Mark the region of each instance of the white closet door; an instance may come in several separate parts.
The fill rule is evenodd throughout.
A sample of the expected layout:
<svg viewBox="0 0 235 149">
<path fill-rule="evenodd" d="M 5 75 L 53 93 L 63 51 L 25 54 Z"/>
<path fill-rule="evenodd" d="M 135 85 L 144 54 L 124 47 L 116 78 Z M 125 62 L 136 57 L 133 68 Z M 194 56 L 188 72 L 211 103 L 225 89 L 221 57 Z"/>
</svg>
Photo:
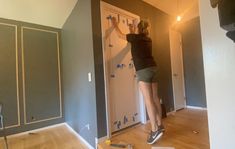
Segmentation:
<svg viewBox="0 0 235 149">
<path fill-rule="evenodd" d="M 179 110 L 182 109 L 186 107 L 185 93 L 184 80 L 183 60 L 182 47 L 182 38 L 180 33 L 171 29 L 170 32 L 170 39 L 171 53 L 172 71 L 173 89 L 175 106 L 175 110 Z"/>
</svg>

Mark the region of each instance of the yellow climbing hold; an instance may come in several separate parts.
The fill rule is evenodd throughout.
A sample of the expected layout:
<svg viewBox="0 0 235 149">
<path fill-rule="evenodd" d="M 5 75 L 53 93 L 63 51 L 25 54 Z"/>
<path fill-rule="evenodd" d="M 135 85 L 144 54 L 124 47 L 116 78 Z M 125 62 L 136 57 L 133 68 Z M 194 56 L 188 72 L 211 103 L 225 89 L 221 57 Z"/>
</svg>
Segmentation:
<svg viewBox="0 0 235 149">
<path fill-rule="evenodd" d="M 111 143 L 111 140 L 109 139 L 108 139 L 104 142 L 108 145 L 112 144 Z"/>
</svg>

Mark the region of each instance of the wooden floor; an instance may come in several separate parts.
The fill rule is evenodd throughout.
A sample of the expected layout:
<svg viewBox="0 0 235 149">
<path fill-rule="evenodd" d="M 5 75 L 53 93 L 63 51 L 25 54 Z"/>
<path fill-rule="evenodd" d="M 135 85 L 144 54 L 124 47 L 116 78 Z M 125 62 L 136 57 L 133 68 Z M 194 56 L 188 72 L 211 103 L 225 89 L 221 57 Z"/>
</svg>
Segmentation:
<svg viewBox="0 0 235 149">
<path fill-rule="evenodd" d="M 175 147 L 175 149 L 209 149 L 209 138 L 208 134 L 207 113 L 206 111 L 198 110 L 190 110 L 186 109 L 177 112 L 173 115 L 168 116 L 164 121 L 166 131 L 162 138 L 155 144 L 151 146 L 146 144 L 147 135 L 150 129 L 150 125 L 138 125 L 116 135 L 112 139 L 112 143 L 130 143 L 134 145 L 134 149 L 151 149 L 151 147 Z M 65 125 L 56 127 L 44 130 L 31 134 L 27 134 L 15 137 L 11 137 L 8 139 L 9 145 L 9 149 L 88 149 Z M 104 143 L 99 144 L 99 149 L 119 149 L 117 148 L 112 148 Z M 0 149 L 4 149 L 3 140 L 0 140 Z"/>
<path fill-rule="evenodd" d="M 208 128 L 207 115 L 207 111 L 203 110 L 193 110 L 185 109 L 175 113 L 174 115 L 171 115 L 164 119 L 164 123 L 166 128 L 166 132 L 160 140 L 152 146 L 147 144 L 146 143 L 147 136 L 149 132 L 150 128 L 150 124 L 144 125 L 140 125 L 130 129 L 126 130 L 122 133 L 115 136 L 111 139 L 111 142 L 116 143 L 122 143 L 133 144 L 135 149 L 150 149 L 153 147 L 173 147 L 176 149 L 210 149 L 209 142 Z M 99 149 L 115 149 L 109 146 L 104 143 L 99 144 Z"/>
<path fill-rule="evenodd" d="M 14 137 L 10 137 L 8 140 L 9 145 L 9 149 L 88 149 L 85 145 L 81 143 L 77 137 L 64 125 L 44 130 L 34 133 L 30 134 L 26 134 L 21 136 Z M 0 145 L 0 149 L 5 149 L 4 146 L 3 141 L 1 138 Z"/>
</svg>

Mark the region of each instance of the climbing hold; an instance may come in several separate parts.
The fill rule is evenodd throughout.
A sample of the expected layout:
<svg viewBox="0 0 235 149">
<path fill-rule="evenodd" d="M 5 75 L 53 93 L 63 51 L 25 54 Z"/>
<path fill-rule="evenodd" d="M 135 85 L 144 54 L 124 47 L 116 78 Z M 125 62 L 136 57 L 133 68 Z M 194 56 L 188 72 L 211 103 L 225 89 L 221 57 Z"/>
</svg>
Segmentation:
<svg viewBox="0 0 235 149">
<path fill-rule="evenodd" d="M 117 64 L 117 66 L 115 67 L 122 69 L 125 67 L 125 64 Z"/>
<path fill-rule="evenodd" d="M 105 18 L 109 19 L 112 19 L 112 16 L 110 15 L 107 17 Z"/>
<path fill-rule="evenodd" d="M 120 120 L 117 125 L 117 128 L 120 129 L 121 125 L 121 124 Z"/>
<path fill-rule="evenodd" d="M 111 78 L 115 78 L 115 74 L 111 74 L 111 76 L 110 74 Z"/>
<path fill-rule="evenodd" d="M 112 144 L 111 143 L 111 140 L 109 139 L 108 139 L 104 142 L 108 145 Z"/>
<path fill-rule="evenodd" d="M 117 64 L 117 68 L 122 68 L 122 65 L 121 64 Z"/>
<path fill-rule="evenodd" d="M 125 115 L 124 117 L 124 123 L 125 125 L 128 121 L 128 119 Z"/>
</svg>

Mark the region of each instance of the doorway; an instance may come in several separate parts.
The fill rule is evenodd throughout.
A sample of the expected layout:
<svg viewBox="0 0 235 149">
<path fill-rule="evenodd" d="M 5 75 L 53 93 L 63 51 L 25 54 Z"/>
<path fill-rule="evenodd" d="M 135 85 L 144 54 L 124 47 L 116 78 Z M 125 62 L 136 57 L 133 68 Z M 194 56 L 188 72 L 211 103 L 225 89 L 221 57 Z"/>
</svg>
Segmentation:
<svg viewBox="0 0 235 149">
<path fill-rule="evenodd" d="M 137 82 L 133 63 L 130 50 L 131 46 L 127 41 L 120 38 L 118 36 L 112 27 L 111 18 L 114 17 L 118 20 L 120 29 L 127 34 L 129 31 L 128 24 L 129 24 L 136 20 L 139 20 L 139 16 L 136 15 L 101 1 L 101 11 L 103 44 L 104 69 L 106 96 L 107 125 L 108 137 L 111 137 L 112 133 L 119 131 L 132 126 L 139 123 L 146 123 L 146 112 L 142 95 L 141 95 L 137 85 Z"/>
<path fill-rule="evenodd" d="M 183 60 L 182 47 L 182 38 L 181 33 L 176 30 L 172 28 L 171 28 L 169 32 L 170 36 L 170 48 L 171 58 L 172 76 L 173 95 L 174 103 L 175 112 L 177 110 L 178 110 L 182 109 L 186 107 L 185 89 L 184 76 Z"/>
</svg>

